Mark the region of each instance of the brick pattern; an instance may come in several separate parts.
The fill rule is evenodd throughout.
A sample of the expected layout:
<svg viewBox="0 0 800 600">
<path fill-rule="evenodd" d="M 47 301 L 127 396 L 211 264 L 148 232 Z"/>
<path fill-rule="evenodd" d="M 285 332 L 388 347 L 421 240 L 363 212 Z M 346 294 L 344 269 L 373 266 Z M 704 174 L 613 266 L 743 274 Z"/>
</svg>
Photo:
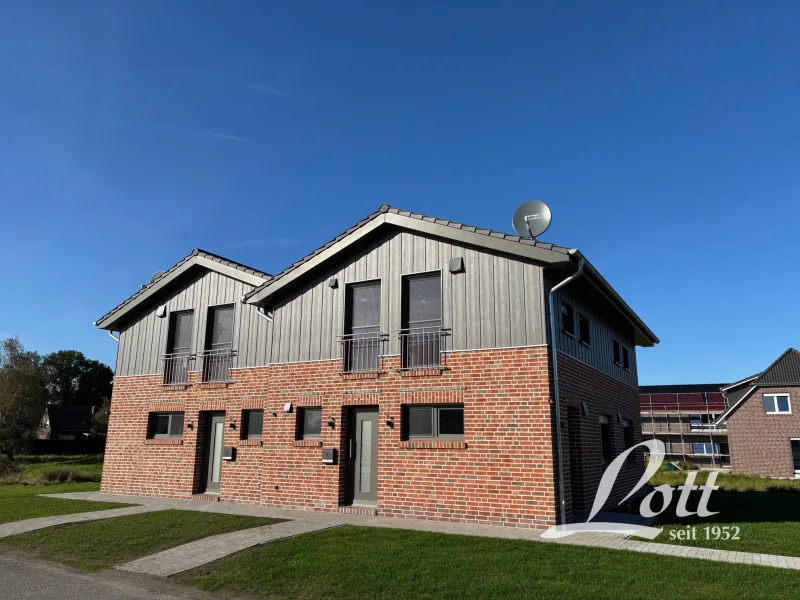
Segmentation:
<svg viewBox="0 0 800 600">
<path fill-rule="evenodd" d="M 791 438 L 800 438 L 800 388 L 758 388 L 727 420 L 732 473 L 753 474 L 772 477 L 794 478 L 794 471 L 790 442 Z M 792 414 L 765 414 L 763 407 L 763 394 L 788 393 L 790 397 Z"/>
<path fill-rule="evenodd" d="M 566 486 L 567 506 L 577 511 L 584 511 L 591 508 L 603 471 L 599 416 L 605 414 L 609 419 L 612 442 L 612 457 L 625 450 L 623 427 L 618 418 L 618 413 L 629 422 L 633 432 L 634 445 L 642 441 L 638 390 L 625 384 L 566 355 L 559 353 L 558 360 L 560 394 L 561 398 L 563 457 L 566 473 Z M 644 472 L 644 453 L 638 448 L 634 457 L 620 472 L 616 485 L 605 507 L 611 510 L 632 489 Z M 588 416 L 584 416 L 581 405 L 582 401 L 588 405 Z"/>
<path fill-rule="evenodd" d="M 195 372 L 186 389 L 165 388 L 158 376 L 118 378 L 114 391 L 102 488 L 104 493 L 187 498 L 202 491 L 202 453 L 206 411 L 226 410 L 225 446 L 237 446 L 236 461 L 223 461 L 220 501 L 258 504 L 265 507 L 337 512 L 345 501 L 347 418 L 350 406 L 377 406 L 379 410 L 378 489 L 377 512 L 383 516 L 410 517 L 454 522 L 542 528 L 556 523 L 556 507 L 548 351 L 546 346 L 450 353 L 446 370 L 409 377 L 400 373 L 397 356 L 385 358 L 385 372 L 371 379 L 342 377 L 340 360 L 273 365 L 232 371 L 233 383 L 222 389 L 196 385 Z M 593 410 L 579 429 L 579 448 L 589 468 L 576 475 L 587 498 L 591 498 L 599 480 L 599 411 L 613 415 L 620 409 L 640 436 L 637 391 L 579 362 L 559 356 L 565 424 L 567 407 L 584 398 Z M 402 405 L 415 403 L 462 403 L 465 408 L 465 439 L 461 441 L 402 441 Z M 182 445 L 154 446 L 145 441 L 148 410 L 165 405 L 186 412 Z M 320 441 L 296 441 L 298 407 L 323 406 L 322 432 Z M 265 416 L 261 446 L 239 438 L 244 408 L 262 408 Z M 321 460 L 321 447 L 338 449 L 338 465 L 324 465 Z M 616 451 L 622 450 L 622 429 L 614 426 Z M 570 466 L 569 442 L 565 443 L 565 462 Z M 284 412 L 285 403 L 291 403 L 291 412 Z M 642 471 L 631 468 L 629 478 Z"/>
</svg>

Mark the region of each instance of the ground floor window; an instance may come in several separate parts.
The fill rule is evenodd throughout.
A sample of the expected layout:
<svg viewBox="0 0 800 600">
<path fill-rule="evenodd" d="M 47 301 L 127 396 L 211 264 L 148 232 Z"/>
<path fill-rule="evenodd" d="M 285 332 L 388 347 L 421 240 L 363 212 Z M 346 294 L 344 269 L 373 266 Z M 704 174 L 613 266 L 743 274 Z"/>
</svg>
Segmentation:
<svg viewBox="0 0 800 600">
<path fill-rule="evenodd" d="M 692 445 L 692 453 L 699 455 L 713 455 L 718 456 L 720 453 L 720 448 L 718 443 L 706 442 L 694 442 Z"/>
<path fill-rule="evenodd" d="M 464 407 L 460 405 L 412 405 L 403 407 L 404 439 L 427 439 L 464 440 Z"/>
<path fill-rule="evenodd" d="M 300 407 L 298 410 L 297 435 L 297 440 L 310 439 L 317 439 L 321 437 L 322 411 L 322 407 Z"/>
<path fill-rule="evenodd" d="M 180 438 L 183 432 L 184 412 L 154 412 L 149 414 L 148 425 L 148 433 L 147 437 L 151 439 L 164 438 Z"/>
<path fill-rule="evenodd" d="M 604 469 L 607 468 L 613 459 L 612 440 L 610 418 L 605 415 L 599 415 L 601 446 L 601 454 Z"/>
<path fill-rule="evenodd" d="M 263 421 L 263 410 L 243 410 L 242 425 L 242 439 L 262 439 Z"/>
<path fill-rule="evenodd" d="M 633 429 L 629 420 L 625 419 L 622 421 L 624 448 L 626 450 L 634 446 Z M 626 465 L 632 465 L 635 461 L 636 451 L 630 453 L 626 459 Z"/>
</svg>

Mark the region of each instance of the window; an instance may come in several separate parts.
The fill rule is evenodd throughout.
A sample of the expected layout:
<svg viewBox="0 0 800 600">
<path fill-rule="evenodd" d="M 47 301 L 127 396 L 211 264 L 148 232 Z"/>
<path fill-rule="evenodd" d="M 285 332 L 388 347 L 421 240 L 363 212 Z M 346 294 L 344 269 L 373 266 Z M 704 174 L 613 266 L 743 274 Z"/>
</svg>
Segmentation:
<svg viewBox="0 0 800 600">
<path fill-rule="evenodd" d="M 616 340 L 612 338 L 613 363 L 622 367 L 626 370 L 630 370 L 630 360 L 629 349 Z"/>
<path fill-rule="evenodd" d="M 209 307 L 206 331 L 205 355 L 203 363 L 203 382 L 221 382 L 228 381 L 232 360 L 232 350 L 234 315 L 234 306 L 229 306 Z"/>
<path fill-rule="evenodd" d="M 612 340 L 613 356 L 613 360 L 614 364 L 621 366 L 621 346 L 619 342 L 615 340 Z"/>
<path fill-rule="evenodd" d="M 164 383 L 168 385 L 187 384 L 190 366 L 193 332 L 193 311 L 183 311 L 170 313 L 166 354 L 164 358 Z"/>
<path fill-rule="evenodd" d="M 579 332 L 579 341 L 585 345 L 590 346 L 591 344 L 590 326 L 588 317 L 582 314 L 579 314 L 578 324 Z"/>
<path fill-rule="evenodd" d="M 610 463 L 613 459 L 612 453 L 613 453 L 612 447 L 611 430 L 610 417 L 603 415 L 599 415 L 601 445 L 601 453 L 603 465 L 603 469 L 607 468 Z"/>
<path fill-rule="evenodd" d="M 719 444 L 715 443 L 707 442 L 694 442 L 692 445 L 692 453 L 698 455 L 715 455 L 715 456 L 720 454 L 719 448 Z"/>
<path fill-rule="evenodd" d="M 572 337 L 575 335 L 574 310 L 571 304 L 565 302 L 561 303 L 562 332 Z"/>
<path fill-rule="evenodd" d="M 622 365 L 625 370 L 630 370 L 629 352 L 628 348 L 624 346 L 622 348 Z"/>
<path fill-rule="evenodd" d="M 184 412 L 161 412 L 157 413 L 149 413 L 148 433 L 147 437 L 151 439 L 156 438 L 178 438 L 182 437 L 183 430 Z"/>
<path fill-rule="evenodd" d="M 412 405 L 404 407 L 405 439 L 427 439 L 464 440 L 464 408 L 460 405 L 440 405 L 432 406 Z"/>
<path fill-rule="evenodd" d="M 322 411 L 322 407 L 310 407 L 302 408 L 298 408 L 298 426 L 297 439 L 317 439 L 321 437 Z"/>
<path fill-rule="evenodd" d="M 767 414 L 791 414 L 791 406 L 790 399 L 788 394 L 763 394 L 763 402 L 764 412 Z"/>
<path fill-rule="evenodd" d="M 262 439 L 263 423 L 263 410 L 244 410 L 242 418 L 242 439 Z"/>
<path fill-rule="evenodd" d="M 345 327 L 343 339 L 343 362 L 344 372 L 354 372 L 377 371 L 380 352 L 381 333 L 380 328 L 381 287 L 379 281 L 366 283 L 347 285 L 345 299 Z"/>
<path fill-rule="evenodd" d="M 442 311 L 441 298 L 441 277 L 439 272 L 423 275 L 407 276 L 403 280 L 401 347 L 401 363 L 403 369 L 414 369 L 437 368 L 441 366 Z"/>
<path fill-rule="evenodd" d="M 624 449 L 626 450 L 634 446 L 633 429 L 629 420 L 623 420 L 622 424 L 623 428 L 623 433 Z M 635 456 L 636 452 L 631 452 L 628 456 L 626 460 L 626 465 L 632 464 L 635 460 Z"/>
</svg>

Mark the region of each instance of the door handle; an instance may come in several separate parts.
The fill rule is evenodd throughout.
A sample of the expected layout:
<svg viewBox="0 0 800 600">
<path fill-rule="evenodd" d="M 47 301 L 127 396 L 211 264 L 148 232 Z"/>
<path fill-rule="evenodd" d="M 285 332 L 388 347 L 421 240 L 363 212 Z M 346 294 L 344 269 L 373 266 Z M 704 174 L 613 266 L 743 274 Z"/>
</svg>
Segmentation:
<svg viewBox="0 0 800 600">
<path fill-rule="evenodd" d="M 352 460 L 354 457 L 354 452 L 355 440 L 351 438 L 348 442 L 348 459 Z"/>
</svg>

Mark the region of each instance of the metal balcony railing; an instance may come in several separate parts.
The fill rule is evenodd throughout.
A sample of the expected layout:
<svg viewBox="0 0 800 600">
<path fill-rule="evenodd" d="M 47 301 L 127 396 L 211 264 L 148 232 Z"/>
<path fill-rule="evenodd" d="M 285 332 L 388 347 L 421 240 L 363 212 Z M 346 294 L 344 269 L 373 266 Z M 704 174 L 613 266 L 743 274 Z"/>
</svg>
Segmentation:
<svg viewBox="0 0 800 600">
<path fill-rule="evenodd" d="M 721 425 L 716 427 L 711 423 L 696 424 L 672 422 L 668 423 L 660 422 L 653 423 L 646 420 L 642 420 L 642 430 L 643 434 L 690 434 L 727 433 L 727 426 Z"/>
<path fill-rule="evenodd" d="M 207 350 L 199 354 L 202 360 L 202 382 L 207 383 L 225 383 L 230 382 L 230 371 L 232 367 L 234 357 L 236 356 L 236 351 L 231 349 L 218 349 L 214 350 Z"/>
<path fill-rule="evenodd" d="M 426 327 L 402 329 L 397 332 L 400 341 L 401 363 L 401 370 L 407 370 L 439 369 L 444 367 L 445 347 L 444 338 L 450 335 L 450 328 L 438 327 Z"/>
<path fill-rule="evenodd" d="M 160 356 L 164 364 L 164 385 L 188 385 L 188 375 L 195 359 L 195 355 L 190 353 L 173 353 Z"/>
<path fill-rule="evenodd" d="M 382 358 L 385 354 L 385 345 L 388 340 L 388 334 L 377 332 L 371 333 L 359 333 L 342 335 L 337 339 L 342 346 L 342 373 L 351 374 L 381 372 Z"/>
</svg>

